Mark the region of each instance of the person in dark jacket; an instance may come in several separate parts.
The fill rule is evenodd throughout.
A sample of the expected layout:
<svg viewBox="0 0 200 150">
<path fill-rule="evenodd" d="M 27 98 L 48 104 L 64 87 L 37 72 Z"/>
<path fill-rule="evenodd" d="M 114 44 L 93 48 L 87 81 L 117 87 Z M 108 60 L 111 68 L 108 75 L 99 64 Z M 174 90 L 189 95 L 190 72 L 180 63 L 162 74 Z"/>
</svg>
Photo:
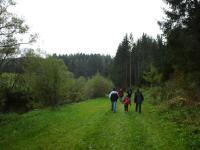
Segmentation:
<svg viewBox="0 0 200 150">
<path fill-rule="evenodd" d="M 130 87 L 127 91 L 127 96 L 128 96 L 130 100 L 130 104 L 131 106 L 132 98 L 131 100 L 132 94 L 132 89 Z"/>
<path fill-rule="evenodd" d="M 116 112 L 116 106 L 118 97 L 118 93 L 114 87 L 113 90 L 110 92 L 109 97 L 111 101 L 111 110 L 114 112 Z"/>
<path fill-rule="evenodd" d="M 135 105 L 136 103 L 135 111 L 138 112 L 138 107 L 139 109 L 139 113 L 141 113 L 141 108 L 142 110 L 141 106 L 142 108 L 142 103 L 144 100 L 144 98 L 142 92 L 141 93 L 139 89 L 137 89 L 137 93 L 136 91 L 134 99 Z"/>
</svg>

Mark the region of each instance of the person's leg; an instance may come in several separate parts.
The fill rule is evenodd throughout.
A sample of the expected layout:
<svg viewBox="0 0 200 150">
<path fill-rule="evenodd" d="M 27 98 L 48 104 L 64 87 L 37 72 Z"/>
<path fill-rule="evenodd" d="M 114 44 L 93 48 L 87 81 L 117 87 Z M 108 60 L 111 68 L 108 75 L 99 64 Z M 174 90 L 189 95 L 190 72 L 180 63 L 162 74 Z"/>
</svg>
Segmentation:
<svg viewBox="0 0 200 150">
<path fill-rule="evenodd" d="M 114 107 L 114 100 L 112 103 L 112 110 L 113 112 L 115 108 Z"/>
<path fill-rule="evenodd" d="M 128 105 L 125 105 L 125 110 L 127 113 L 128 109 Z"/>
<path fill-rule="evenodd" d="M 126 111 L 126 105 L 124 103 L 124 111 Z"/>
<path fill-rule="evenodd" d="M 116 101 L 114 101 L 113 104 L 113 112 L 116 112 Z"/>
<path fill-rule="evenodd" d="M 137 105 L 135 107 L 135 111 L 138 112 L 138 103 L 134 104 Z"/>
<path fill-rule="evenodd" d="M 111 111 L 113 111 L 113 102 L 111 100 Z"/>
<path fill-rule="evenodd" d="M 139 113 L 141 113 L 141 106 L 142 104 L 140 102 L 139 107 Z"/>
</svg>

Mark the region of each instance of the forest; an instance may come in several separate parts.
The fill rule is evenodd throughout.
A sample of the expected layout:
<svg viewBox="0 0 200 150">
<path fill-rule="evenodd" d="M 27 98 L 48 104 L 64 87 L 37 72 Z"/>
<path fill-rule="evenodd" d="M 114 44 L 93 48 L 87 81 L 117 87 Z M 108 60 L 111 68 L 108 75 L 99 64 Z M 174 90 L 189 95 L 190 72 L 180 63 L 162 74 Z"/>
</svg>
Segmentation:
<svg viewBox="0 0 200 150">
<path fill-rule="evenodd" d="M 159 113 L 167 120 L 176 124 L 182 137 L 187 143 L 186 149 L 200 149 L 200 65 L 200 0 L 164 0 L 169 7 L 163 10 L 167 18 L 158 22 L 163 33 L 155 38 L 145 33 L 138 39 L 134 39 L 134 33 L 129 33 L 125 34 L 118 46 L 115 56 L 96 54 L 86 54 L 82 53 L 72 54 L 56 54 L 51 55 L 47 54 L 43 54 L 34 49 L 21 49 L 21 45 L 31 44 L 37 41 L 37 33 L 29 34 L 29 28 L 24 19 L 9 11 L 9 7 L 17 5 L 13 0 L 1 0 L 0 3 L 0 112 L 0 128 L 6 123 L 7 115 L 14 113 L 21 115 L 37 110 L 43 110 L 50 108 L 58 114 L 57 110 L 66 105 L 71 108 L 70 104 L 77 103 L 91 99 L 106 97 L 113 87 L 126 89 L 130 88 L 134 89 L 141 88 L 150 102 L 146 107 L 152 109 L 150 106 L 155 107 Z M 29 36 L 28 40 L 21 40 L 18 35 L 25 36 Z M 0 149 L 3 142 L 0 133 Z M 86 101 L 83 108 L 76 108 L 85 110 Z M 83 147 L 88 149 L 83 144 L 80 149 Z M 150 124 L 146 117 L 146 121 Z M 48 149 L 47 147 L 40 149 Z"/>
</svg>

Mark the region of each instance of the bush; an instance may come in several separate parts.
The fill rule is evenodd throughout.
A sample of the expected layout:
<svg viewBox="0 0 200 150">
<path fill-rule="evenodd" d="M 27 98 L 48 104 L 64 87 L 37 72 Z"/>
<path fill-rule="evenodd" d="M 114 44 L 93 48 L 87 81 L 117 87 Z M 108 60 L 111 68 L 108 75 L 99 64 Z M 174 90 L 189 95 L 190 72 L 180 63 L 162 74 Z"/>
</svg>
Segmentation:
<svg viewBox="0 0 200 150">
<path fill-rule="evenodd" d="M 65 98 L 69 100 L 64 102 L 64 103 L 73 102 L 78 102 L 86 99 L 84 91 L 85 85 L 87 81 L 84 77 L 80 77 L 77 79 L 71 79 L 70 81 L 70 85 L 68 81 L 68 83 L 69 87 L 67 92 L 66 90 L 67 94 L 67 97 L 68 98 Z"/>
<path fill-rule="evenodd" d="M 158 69 L 152 64 L 150 64 L 150 67 L 148 72 L 146 72 L 148 71 L 144 72 L 143 77 L 143 79 L 149 83 L 150 83 L 151 87 L 157 85 L 159 85 L 161 83 L 162 75 L 163 74 L 159 73 Z"/>
<path fill-rule="evenodd" d="M 186 102 L 186 99 L 180 96 L 177 96 L 167 101 L 167 103 L 169 107 L 170 108 L 183 107 Z"/>
<path fill-rule="evenodd" d="M 30 86 L 30 90 L 32 94 L 32 97 L 35 102 L 33 102 L 29 103 L 35 106 L 42 104 L 45 106 L 50 106 L 54 107 L 61 103 L 67 99 L 69 99 L 70 95 L 71 89 L 74 83 L 73 74 L 69 72 L 63 61 L 52 57 L 49 57 L 45 59 L 33 56 L 33 57 L 29 56 L 29 58 L 28 56 L 24 65 L 26 80 L 27 84 Z"/>
<path fill-rule="evenodd" d="M 149 89 L 149 96 L 151 97 L 151 101 L 153 104 L 157 104 L 160 103 L 161 99 L 161 89 L 163 88 L 159 87 L 153 87 Z"/>
<path fill-rule="evenodd" d="M 5 103 L 5 91 L 2 89 L 0 89 L 0 111 L 2 111 Z"/>
<path fill-rule="evenodd" d="M 161 97 L 162 102 L 163 101 L 171 99 L 175 97 L 176 95 L 176 89 L 177 91 L 176 83 L 172 80 L 168 81 L 162 86 Z"/>
<path fill-rule="evenodd" d="M 161 100 L 166 101 L 167 101 L 170 107 L 180 107 L 186 105 L 196 105 L 200 104 L 200 94 L 197 79 L 193 78 L 191 78 L 190 74 L 186 74 L 176 71 L 175 72 L 170 80 L 166 82 L 165 83 L 162 88 L 161 96 Z"/>
<path fill-rule="evenodd" d="M 86 91 L 84 91 L 85 87 L 85 86 L 87 82 L 87 81 L 84 77 L 79 77 L 76 81 L 76 85 L 75 86 L 76 92 L 75 101 L 81 101 L 86 99 L 86 96 L 84 92 Z"/>
<path fill-rule="evenodd" d="M 28 107 L 25 105 L 28 103 L 29 99 L 29 95 L 26 84 L 24 80 L 24 78 L 22 74 L 8 73 L 2 73 L 0 76 L 0 82 L 1 80 L 0 89 L 0 107 L 1 111 L 15 111 L 22 112 L 27 111 Z"/>
<path fill-rule="evenodd" d="M 110 90 L 113 86 L 113 85 L 112 81 L 109 80 L 105 78 L 98 73 L 96 75 L 91 78 L 93 79 L 88 80 L 86 84 L 84 89 L 85 89 L 84 91 L 86 98 L 91 98 L 104 97 Z"/>
</svg>

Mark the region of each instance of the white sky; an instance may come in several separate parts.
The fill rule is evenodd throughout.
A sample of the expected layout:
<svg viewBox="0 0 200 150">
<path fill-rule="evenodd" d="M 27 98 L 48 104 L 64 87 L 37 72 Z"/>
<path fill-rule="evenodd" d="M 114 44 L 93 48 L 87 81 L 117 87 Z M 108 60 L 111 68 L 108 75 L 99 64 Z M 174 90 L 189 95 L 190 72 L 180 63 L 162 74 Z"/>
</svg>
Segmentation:
<svg viewBox="0 0 200 150">
<path fill-rule="evenodd" d="M 39 34 L 39 38 L 36 44 L 34 44 L 36 48 L 40 48 L 48 53 L 66 54 L 77 53 L 97 53 L 115 55 L 118 46 L 126 33 L 132 32 L 135 40 L 143 34 L 141 33 L 146 33 L 154 37 L 161 32 L 157 23 L 157 21 L 162 19 L 163 15 L 162 9 L 163 5 L 162 0 L 16 0 L 17 4 L 15 9 L 18 15 L 24 18 L 31 29 L 30 31 Z"/>
</svg>

